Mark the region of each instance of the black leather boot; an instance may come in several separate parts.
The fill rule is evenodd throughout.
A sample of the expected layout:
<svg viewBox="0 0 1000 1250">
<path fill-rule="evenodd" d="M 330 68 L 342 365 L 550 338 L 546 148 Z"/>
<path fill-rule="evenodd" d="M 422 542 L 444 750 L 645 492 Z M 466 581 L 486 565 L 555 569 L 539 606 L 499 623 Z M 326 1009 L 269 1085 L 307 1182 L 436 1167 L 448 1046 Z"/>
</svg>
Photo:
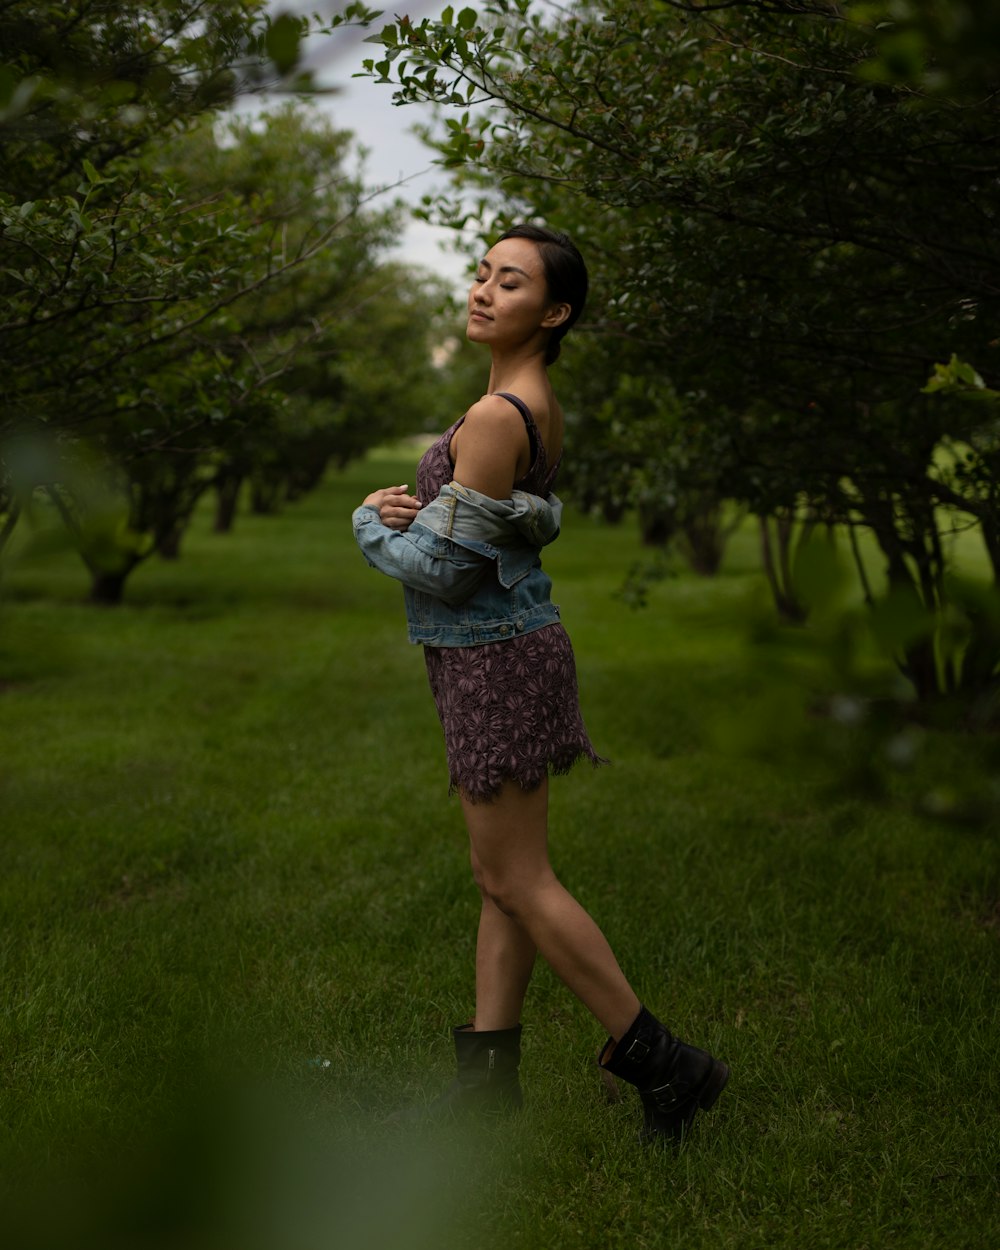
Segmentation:
<svg viewBox="0 0 1000 1250">
<path fill-rule="evenodd" d="M 680 1143 L 687 1137 L 696 1112 L 713 1106 L 729 1079 L 729 1067 L 705 1051 L 686 1044 L 672 1034 L 643 1006 L 635 1021 L 617 1044 L 610 1037 L 598 1060 L 603 1071 L 619 1077 L 637 1088 L 644 1107 L 643 1141 L 667 1139 Z"/>
<path fill-rule="evenodd" d="M 443 1093 L 428 1106 L 395 1116 L 396 1120 L 459 1118 L 484 1114 L 500 1115 L 516 1111 L 522 1106 L 523 1096 L 518 1077 L 521 1025 L 505 1030 L 476 1032 L 471 1023 L 453 1029 L 457 1066 L 457 1076 Z"/>
</svg>

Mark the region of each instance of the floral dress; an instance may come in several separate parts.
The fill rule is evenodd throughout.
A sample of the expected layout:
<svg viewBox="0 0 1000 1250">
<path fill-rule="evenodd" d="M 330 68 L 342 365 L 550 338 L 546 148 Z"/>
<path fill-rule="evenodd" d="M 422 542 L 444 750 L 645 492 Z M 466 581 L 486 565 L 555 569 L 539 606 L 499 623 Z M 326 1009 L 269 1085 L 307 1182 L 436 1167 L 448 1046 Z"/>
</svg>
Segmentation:
<svg viewBox="0 0 1000 1250">
<path fill-rule="evenodd" d="M 537 788 L 549 773 L 565 773 L 583 756 L 595 765 L 604 762 L 591 745 L 580 711 L 575 663 L 570 640 L 561 624 L 556 623 L 503 641 L 463 647 L 424 646 L 429 682 L 445 735 L 451 793 L 459 789 L 474 802 L 491 800 L 507 779 L 515 779 L 526 792 Z M 464 417 L 447 429 L 422 457 L 417 472 L 418 498 L 432 500 L 454 476 L 449 449 L 451 439 Z M 553 489 L 559 465 L 548 467 L 544 445 L 527 406 L 512 396 L 504 396 L 517 406 L 526 423 L 533 452 L 533 464 L 515 488 L 545 497 Z"/>
</svg>

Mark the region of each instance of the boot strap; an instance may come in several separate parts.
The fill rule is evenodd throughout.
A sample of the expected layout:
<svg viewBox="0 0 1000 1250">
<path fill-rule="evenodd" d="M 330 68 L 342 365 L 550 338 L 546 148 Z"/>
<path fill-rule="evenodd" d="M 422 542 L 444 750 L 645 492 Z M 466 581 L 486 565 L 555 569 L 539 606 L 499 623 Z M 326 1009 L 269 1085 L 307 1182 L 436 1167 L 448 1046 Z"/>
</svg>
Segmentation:
<svg viewBox="0 0 1000 1250">
<path fill-rule="evenodd" d="M 639 1038 L 635 1038 L 630 1045 L 625 1053 L 625 1058 L 634 1063 L 642 1063 L 646 1058 L 652 1049 L 651 1045 L 647 1043 Z"/>
<path fill-rule="evenodd" d="M 686 1083 L 675 1083 L 669 1082 L 661 1086 L 641 1091 L 644 1099 L 649 1099 L 660 1112 L 668 1112 L 678 1105 L 685 1096 L 688 1088 Z"/>
</svg>

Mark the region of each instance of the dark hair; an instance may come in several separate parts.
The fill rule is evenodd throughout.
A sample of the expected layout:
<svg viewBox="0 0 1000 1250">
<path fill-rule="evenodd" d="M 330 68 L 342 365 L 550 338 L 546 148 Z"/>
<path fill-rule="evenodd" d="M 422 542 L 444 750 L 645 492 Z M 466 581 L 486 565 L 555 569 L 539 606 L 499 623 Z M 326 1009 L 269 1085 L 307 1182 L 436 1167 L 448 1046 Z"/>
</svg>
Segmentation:
<svg viewBox="0 0 1000 1250">
<path fill-rule="evenodd" d="M 566 233 L 530 224 L 519 224 L 506 231 L 498 241 L 514 238 L 526 239 L 536 244 L 540 254 L 549 295 L 553 302 L 570 304 L 570 317 L 552 331 L 546 351 L 545 364 L 552 364 L 560 354 L 561 341 L 579 318 L 584 308 L 588 290 L 588 276 L 585 262 L 578 249 Z"/>
</svg>

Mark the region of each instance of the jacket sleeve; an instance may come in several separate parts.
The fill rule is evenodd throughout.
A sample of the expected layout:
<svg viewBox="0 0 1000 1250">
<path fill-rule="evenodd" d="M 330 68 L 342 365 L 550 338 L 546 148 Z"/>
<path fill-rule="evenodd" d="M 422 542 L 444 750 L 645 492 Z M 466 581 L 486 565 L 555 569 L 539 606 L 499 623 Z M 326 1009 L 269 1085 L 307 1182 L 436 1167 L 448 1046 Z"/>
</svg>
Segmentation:
<svg viewBox="0 0 1000 1250">
<path fill-rule="evenodd" d="M 413 590 L 425 592 L 451 604 L 461 603 L 475 593 L 492 563 L 489 557 L 465 548 L 415 522 L 404 532 L 382 525 L 377 508 L 371 505 L 363 505 L 353 512 L 352 522 L 356 540 L 368 564 Z"/>
</svg>

